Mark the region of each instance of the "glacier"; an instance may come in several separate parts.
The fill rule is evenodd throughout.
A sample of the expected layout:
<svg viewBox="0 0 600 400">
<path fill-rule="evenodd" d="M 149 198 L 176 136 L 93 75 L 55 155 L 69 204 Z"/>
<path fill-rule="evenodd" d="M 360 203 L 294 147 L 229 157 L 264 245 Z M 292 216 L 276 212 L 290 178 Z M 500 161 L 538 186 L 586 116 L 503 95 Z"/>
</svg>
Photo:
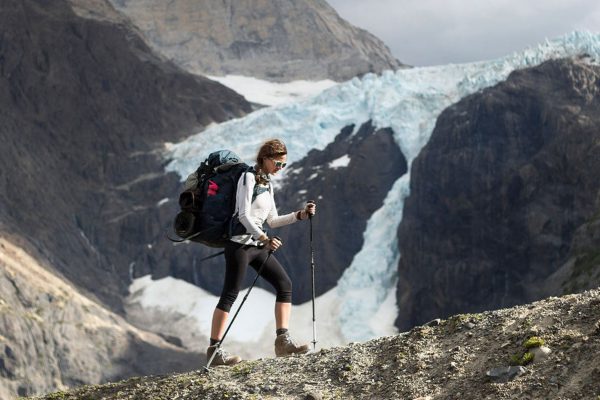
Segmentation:
<svg viewBox="0 0 600 400">
<path fill-rule="evenodd" d="M 396 232 L 401 221 L 404 202 L 409 193 L 410 166 L 430 137 L 438 117 L 443 110 L 464 97 L 505 80 L 512 71 L 538 65 L 549 59 L 584 56 L 594 60 L 600 60 L 600 34 L 577 31 L 498 59 L 481 62 L 386 71 L 380 75 L 369 74 L 334 86 L 313 97 L 287 104 L 261 109 L 241 118 L 213 125 L 177 144 L 165 143 L 164 157 L 169 160 L 165 170 L 177 172 L 183 180 L 212 151 L 223 148 L 232 149 L 250 163 L 262 141 L 275 137 L 282 139 L 288 147 L 288 163 L 300 160 L 312 149 L 323 150 L 344 127 L 352 124 L 359 126 L 370 119 L 376 128 L 392 128 L 394 139 L 406 158 L 409 166 L 408 173 L 396 181 L 387 196 L 382 207 L 373 214 L 364 233 L 364 244 L 338 282 L 337 295 L 341 300 L 339 320 L 346 339 L 350 341 L 371 339 L 377 335 L 375 316 L 381 315 L 382 304 L 389 304 L 390 291 L 395 290 L 399 257 Z"/>
<path fill-rule="evenodd" d="M 332 80 L 312 81 L 301 80 L 282 83 L 268 81 L 251 77 L 235 75 L 228 75 L 224 76 L 206 76 L 210 79 L 216 81 L 242 95 L 247 101 L 261 105 L 272 106 L 285 104 L 311 97 L 330 87 L 334 86 L 338 83 Z"/>
</svg>

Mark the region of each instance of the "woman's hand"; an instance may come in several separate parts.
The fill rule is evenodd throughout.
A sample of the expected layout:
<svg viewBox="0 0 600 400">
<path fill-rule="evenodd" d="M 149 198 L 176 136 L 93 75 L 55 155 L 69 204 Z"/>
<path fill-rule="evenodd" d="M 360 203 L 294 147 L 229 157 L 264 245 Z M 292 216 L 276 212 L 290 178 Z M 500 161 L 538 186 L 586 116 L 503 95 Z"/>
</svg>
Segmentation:
<svg viewBox="0 0 600 400">
<path fill-rule="evenodd" d="M 282 242 L 280 238 L 276 237 L 270 238 L 263 234 L 258 240 L 265 246 L 268 246 L 269 250 L 274 251 L 276 251 L 281 245 L 282 247 Z"/>
<path fill-rule="evenodd" d="M 282 242 L 279 238 L 275 237 L 269 240 L 269 247 L 271 251 L 276 251 L 281 245 L 282 247 Z"/>
<path fill-rule="evenodd" d="M 316 203 L 312 202 L 308 202 L 306 205 L 304 211 L 303 209 L 303 213 L 306 218 L 314 216 L 316 213 Z"/>
<path fill-rule="evenodd" d="M 304 220 L 315 215 L 316 213 L 316 204 L 313 202 L 308 202 L 304 209 L 297 212 L 296 214 L 296 218 L 300 220 Z"/>
</svg>

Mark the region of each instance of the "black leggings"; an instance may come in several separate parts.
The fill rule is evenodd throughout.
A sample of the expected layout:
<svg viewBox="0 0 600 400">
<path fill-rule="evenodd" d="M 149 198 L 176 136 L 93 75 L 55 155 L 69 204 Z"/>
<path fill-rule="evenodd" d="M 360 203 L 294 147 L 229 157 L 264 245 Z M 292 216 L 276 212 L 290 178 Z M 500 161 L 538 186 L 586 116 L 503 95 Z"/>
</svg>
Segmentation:
<svg viewBox="0 0 600 400">
<path fill-rule="evenodd" d="M 237 297 L 246 272 L 247 265 L 249 265 L 257 271 L 268 256 L 268 246 L 260 248 L 254 246 L 241 244 L 233 242 L 229 242 L 225 247 L 226 272 L 224 285 L 217 308 L 228 313 Z M 284 269 L 273 254 L 269 259 L 262 268 L 261 276 L 271 284 L 276 290 L 276 302 L 291 303 L 292 295 L 292 282 Z"/>
</svg>

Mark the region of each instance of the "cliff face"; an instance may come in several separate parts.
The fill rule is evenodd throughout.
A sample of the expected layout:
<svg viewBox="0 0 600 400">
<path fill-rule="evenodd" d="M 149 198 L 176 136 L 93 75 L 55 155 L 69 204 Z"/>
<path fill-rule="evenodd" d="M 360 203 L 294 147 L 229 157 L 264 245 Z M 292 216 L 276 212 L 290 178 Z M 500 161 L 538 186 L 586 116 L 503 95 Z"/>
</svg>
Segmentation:
<svg viewBox="0 0 600 400">
<path fill-rule="evenodd" d="M 549 277 L 544 285 L 545 293 L 572 293 L 600 286 L 600 193 L 596 201 L 595 214 L 584 223 L 578 227 L 573 236 L 567 260 L 558 270 Z"/>
<path fill-rule="evenodd" d="M 404 216 L 398 232 L 401 257 L 399 268 L 398 302 L 400 311 L 397 324 L 402 330 L 433 318 L 459 312 L 493 309 L 530 301 L 549 294 L 543 283 L 577 250 L 573 240 L 579 227 L 593 220 L 598 211 L 596 203 L 600 187 L 596 174 L 600 169 L 600 135 L 597 127 L 600 120 L 600 68 L 584 61 L 560 60 L 546 62 L 539 67 L 513 72 L 505 82 L 464 99 L 442 113 L 430 140 L 412 166 L 411 193 L 405 204 Z"/>
<path fill-rule="evenodd" d="M 159 202 L 168 193 L 177 193 L 180 185 L 173 173 L 165 176 L 160 151 L 164 142 L 178 140 L 215 121 L 221 121 L 250 112 L 250 106 L 240 96 L 218 84 L 184 72 L 154 55 L 126 22 L 83 18 L 74 13 L 67 1 L 5 0 L 0 7 L 0 142 L 0 228 L 2 232 L 29 238 L 27 248 L 47 258 L 53 266 L 77 286 L 94 294 L 117 311 L 129 280 L 130 266 L 156 262 L 144 252 L 155 243 L 164 241 L 163 230 L 170 222 L 172 215 L 161 212 Z M 90 13 L 100 5 L 110 7 L 109 3 L 95 1 L 88 4 Z"/>
<path fill-rule="evenodd" d="M 402 66 L 391 54 L 388 48 L 378 39 L 364 30 L 356 28 L 344 20 L 323 0 L 225 0 L 214 0 L 200 1 L 178 0 L 167 2 L 160 0 L 110 0 L 118 9 L 129 16 L 140 29 L 153 47 L 184 68 L 196 73 L 214 75 L 225 75 L 229 74 L 252 76 L 275 81 L 287 81 L 299 79 L 331 79 L 341 81 L 369 72 L 380 72 L 386 69 L 396 69 Z"/>
</svg>

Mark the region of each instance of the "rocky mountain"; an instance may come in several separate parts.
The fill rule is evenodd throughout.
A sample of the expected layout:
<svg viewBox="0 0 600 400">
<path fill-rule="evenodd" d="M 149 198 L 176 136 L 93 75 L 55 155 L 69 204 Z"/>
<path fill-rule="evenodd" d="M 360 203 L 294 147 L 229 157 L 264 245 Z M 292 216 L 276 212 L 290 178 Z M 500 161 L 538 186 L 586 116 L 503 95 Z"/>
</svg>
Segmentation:
<svg viewBox="0 0 600 400">
<path fill-rule="evenodd" d="M 546 62 L 537 67 L 513 72 L 506 81 L 463 99 L 440 114 L 429 142 L 411 166 L 411 193 L 405 204 L 403 219 L 398 231 L 400 254 L 398 296 L 399 314 L 397 325 L 403 330 L 436 317 L 444 317 L 456 313 L 500 308 L 598 284 L 600 267 L 598 231 L 600 184 L 597 174 L 600 169 L 600 134 L 597 128 L 600 116 L 600 68 L 585 58 L 577 60 L 565 59 Z"/>
<path fill-rule="evenodd" d="M 240 96 L 218 84 L 186 73 L 155 56 L 127 25 L 83 18 L 75 14 L 67 2 L 15 1 L 4 2 L 0 16 L 3 32 L 0 50 L 0 134 L 2 142 L 0 164 L 0 218 L 2 231 L 30 238 L 30 246 L 48 258 L 53 266 L 78 287 L 85 288 L 116 309 L 128 282 L 131 262 L 149 262 L 144 251 L 155 241 L 164 241 L 162 229 L 171 215 L 162 220 L 157 205 L 166 193 L 177 193 L 179 184 L 174 174 L 165 176 L 160 152 L 164 142 L 178 140 L 210 123 L 242 115 L 251 108 Z"/>
<path fill-rule="evenodd" d="M 378 73 L 386 69 L 397 69 L 404 66 L 392 56 L 387 46 L 368 32 L 353 26 L 343 19 L 323 0 L 225 0 L 208 0 L 200 1 L 178 0 L 167 2 L 160 0 L 110 0 L 120 11 L 129 16 L 140 29 L 151 46 L 188 71 L 207 75 L 243 75 L 278 81 L 331 79 L 341 81 L 370 72 Z"/>
<path fill-rule="evenodd" d="M 176 142 L 214 123 L 245 115 L 252 108 L 242 97 L 214 82 L 186 72 L 150 50 L 135 27 L 106 0 L 5 0 L 0 6 L 0 212 L 0 247 L 5 246 L 0 266 L 0 393 L 24 395 L 52 389 L 194 367 L 199 355 L 180 349 L 176 338 L 161 339 L 124 322 L 122 300 L 132 279 L 150 273 L 157 277 L 172 275 L 196 282 L 201 279 L 214 290 L 221 286 L 220 270 L 198 262 L 202 254 L 197 245 L 174 245 L 164 238 L 177 208 L 174 201 L 181 187 L 177 174 L 165 172 L 165 142 Z M 406 224 L 400 227 L 400 327 L 459 311 L 489 309 L 537 298 L 551 291 L 581 290 L 598 280 L 598 184 L 594 177 L 597 166 L 597 67 L 582 60 L 575 62 L 564 60 L 513 73 L 508 81 L 463 100 L 440 116 L 432 141 L 412 167 L 412 196 L 406 204 Z M 280 210 L 297 209 L 310 196 L 326 200 L 314 222 L 318 252 L 317 263 L 323 273 L 317 287 L 319 294 L 334 286 L 353 254 L 362 246 L 364 228 L 372 213 L 381 205 L 392 183 L 407 170 L 406 161 L 392 138 L 400 130 L 374 128 L 368 119 L 383 113 L 346 110 L 331 137 L 336 139 L 291 165 L 290 173 L 278 194 Z M 283 262 L 292 266 L 298 301 L 308 298 L 308 223 L 281 233 L 286 243 Z M 353 92 L 376 77 L 355 79 L 345 89 L 347 102 L 379 107 L 379 100 L 397 97 Z M 407 101 L 398 113 L 411 115 L 425 131 L 428 121 L 408 112 L 420 103 Z M 415 97 L 440 105 L 449 97 L 439 94 Z M 384 87 L 404 78 L 388 72 L 377 86 Z M 272 118 L 273 123 L 290 124 L 291 120 Z"/>
<path fill-rule="evenodd" d="M 152 264 L 157 260 L 145 252 L 156 242 L 166 242 L 163 229 L 173 216 L 160 208 L 165 194 L 179 191 L 178 176 L 164 173 L 163 149 L 165 141 L 176 141 L 213 123 L 244 115 L 252 109 L 242 97 L 219 84 L 187 73 L 153 53 L 138 35 L 135 28 L 104 0 L 76 0 L 77 7 L 65 0 L 4 0 L 0 5 L 0 213 L 0 238 L 18 247 L 41 266 L 34 271 L 20 264 L 12 268 L 9 255 L 0 266 L 2 317 L 0 321 L 1 346 L 0 361 L 3 393 L 31 394 L 67 386 L 118 379 L 137 374 L 189 369 L 198 358 L 128 324 L 118 316 L 135 264 Z M 149 355 L 162 363 L 145 359 Z"/>
<path fill-rule="evenodd" d="M 364 343 L 352 343 L 348 346 L 324 349 L 306 356 L 246 361 L 232 367 L 213 367 L 208 374 L 201 369 L 192 372 L 167 376 L 136 378 L 114 384 L 84 387 L 73 391 L 54 393 L 38 399 L 182 399 L 404 399 L 423 400 L 478 399 L 595 399 L 600 391 L 600 372 L 596 360 L 600 351 L 600 291 L 596 289 L 582 294 L 549 299 L 527 305 L 479 314 L 459 314 L 444 320 L 437 319 L 399 335 L 384 337 Z"/>
<path fill-rule="evenodd" d="M 46 260 L 41 262 L 23 250 L 18 240 L 1 237 L 0 245 L 0 398 L 5 399 L 48 392 L 87 384 L 104 383 L 134 376 L 190 370 L 196 368 L 204 361 L 204 357 L 172 344 L 162 338 L 135 328 L 118 315 L 81 294 L 77 288 L 66 282 L 62 277 L 51 272 Z"/>
<path fill-rule="evenodd" d="M 600 286 L 600 197 L 598 197 L 595 204 L 596 213 L 587 221 L 576 229 L 572 239 L 567 260 L 557 271 L 548 278 L 544 286 L 548 292 L 555 293 L 573 293 L 588 289 L 595 288 Z"/>
</svg>

